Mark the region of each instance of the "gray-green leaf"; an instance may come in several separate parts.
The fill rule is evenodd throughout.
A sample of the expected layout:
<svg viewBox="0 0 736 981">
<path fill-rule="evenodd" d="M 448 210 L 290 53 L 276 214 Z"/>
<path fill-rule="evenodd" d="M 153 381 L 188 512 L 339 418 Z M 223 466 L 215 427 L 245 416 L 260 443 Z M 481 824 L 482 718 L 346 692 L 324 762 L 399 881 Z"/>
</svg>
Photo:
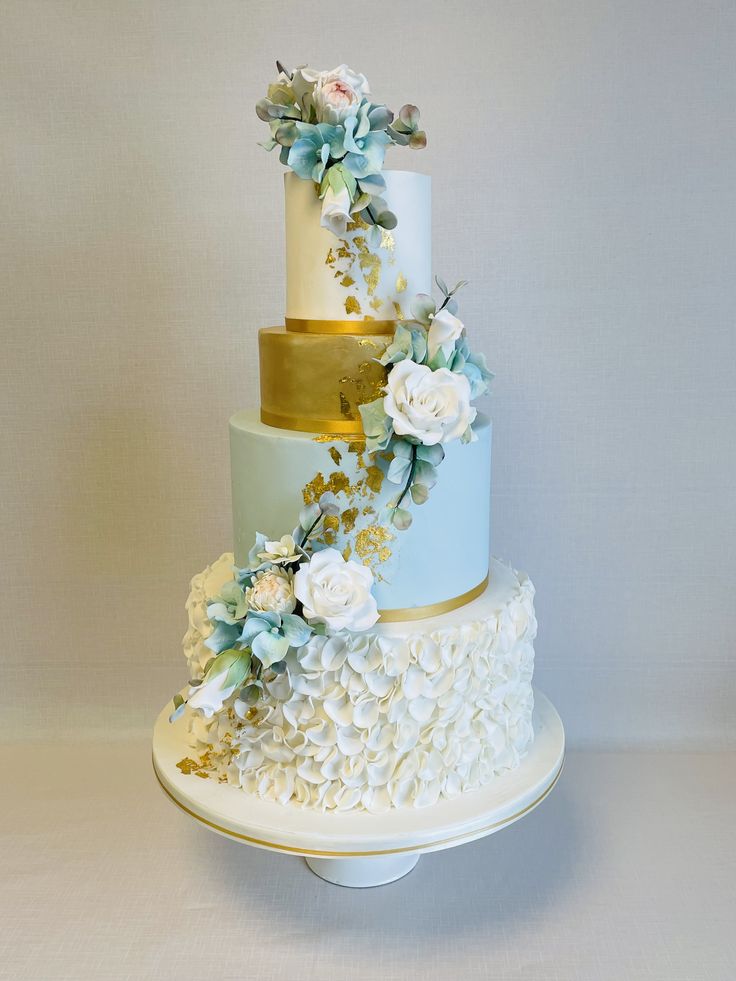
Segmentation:
<svg viewBox="0 0 736 981">
<path fill-rule="evenodd" d="M 392 442 L 392 449 L 394 456 L 409 459 L 412 457 L 413 445 L 405 440 L 397 438 Z M 419 456 L 419 447 L 417 450 Z"/>
<path fill-rule="evenodd" d="M 404 482 L 411 466 L 411 459 L 400 456 L 394 456 L 389 466 L 387 473 L 387 478 L 391 483 L 400 484 Z"/>
<path fill-rule="evenodd" d="M 402 531 L 408 529 L 412 522 L 412 515 L 408 510 L 401 508 L 397 508 L 392 512 L 391 519 L 392 523 L 396 529 Z"/>
<path fill-rule="evenodd" d="M 427 294 L 419 293 L 412 301 L 411 307 L 412 313 L 415 318 L 426 326 L 430 324 L 430 316 L 436 312 L 436 305 L 432 297 Z"/>
<path fill-rule="evenodd" d="M 417 460 L 414 471 L 413 479 L 413 483 L 423 485 L 428 489 L 434 486 L 437 481 L 437 472 L 431 464 L 424 460 Z"/>
<path fill-rule="evenodd" d="M 410 492 L 413 502 L 417 505 L 421 505 L 427 501 L 429 496 L 429 490 L 425 485 L 417 483 L 412 485 Z"/>
<path fill-rule="evenodd" d="M 440 443 L 428 446 L 422 445 L 417 447 L 417 456 L 419 460 L 425 461 L 435 467 L 441 463 L 445 455 L 445 451 Z"/>
<path fill-rule="evenodd" d="M 319 505 L 316 502 L 301 510 L 299 517 L 299 522 L 302 529 L 306 532 L 312 527 L 314 523 L 319 517 L 321 513 Z"/>
</svg>

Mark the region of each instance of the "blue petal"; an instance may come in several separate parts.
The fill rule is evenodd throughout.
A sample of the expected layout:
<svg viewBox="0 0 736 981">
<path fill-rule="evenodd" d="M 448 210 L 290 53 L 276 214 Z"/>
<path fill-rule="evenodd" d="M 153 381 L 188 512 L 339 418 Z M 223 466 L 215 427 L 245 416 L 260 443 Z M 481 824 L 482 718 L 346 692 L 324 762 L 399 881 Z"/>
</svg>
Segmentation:
<svg viewBox="0 0 736 981">
<path fill-rule="evenodd" d="M 205 641 L 205 646 L 217 654 L 231 647 L 238 639 L 240 632 L 240 628 L 239 624 L 227 624 L 218 622 L 214 632 Z"/>
<path fill-rule="evenodd" d="M 359 186 L 360 190 L 373 196 L 382 194 L 386 189 L 386 182 L 384 177 L 380 174 L 370 174 L 359 180 Z"/>
<path fill-rule="evenodd" d="M 252 644 L 252 649 L 253 653 L 262 663 L 264 667 L 268 667 L 272 664 L 282 660 L 285 656 L 289 647 L 289 643 L 284 637 L 269 631 L 264 631 L 255 638 Z"/>
<path fill-rule="evenodd" d="M 319 134 L 320 142 L 329 146 L 329 153 L 333 158 L 337 159 L 343 156 L 345 151 L 343 146 L 344 136 L 344 132 L 342 126 L 333 126 L 326 124 L 318 124 L 316 128 Z"/>
<path fill-rule="evenodd" d="M 300 121 L 296 121 L 295 125 L 300 138 L 311 141 L 314 144 L 321 144 L 323 141 L 320 135 L 318 126 Z"/>
<path fill-rule="evenodd" d="M 253 639 L 262 632 L 270 629 L 271 625 L 259 616 L 249 614 L 243 626 L 242 632 L 239 639 L 246 644 L 252 644 Z"/>
<path fill-rule="evenodd" d="M 358 121 L 355 116 L 349 116 L 344 121 L 344 126 L 345 130 L 344 143 L 345 149 L 354 154 L 362 155 L 362 152 L 355 142 L 354 132 L 356 128 Z"/>
<path fill-rule="evenodd" d="M 266 541 L 268 540 L 265 534 L 258 532 L 256 534 L 255 541 L 248 555 L 248 563 L 250 569 L 256 569 L 262 561 L 257 554 L 264 551 Z"/>
<path fill-rule="evenodd" d="M 314 143 L 308 139 L 299 139 L 292 146 L 288 155 L 288 164 L 301 179 L 311 179 L 312 175 L 312 171 L 317 161 L 317 152 Z"/>
<path fill-rule="evenodd" d="M 290 646 L 299 647 L 306 643 L 312 632 L 312 628 L 300 617 L 294 614 L 282 614 L 282 633 L 287 640 Z"/>
<path fill-rule="evenodd" d="M 373 105 L 368 112 L 368 118 L 371 130 L 385 130 L 391 121 L 391 114 L 385 105 Z"/>
</svg>

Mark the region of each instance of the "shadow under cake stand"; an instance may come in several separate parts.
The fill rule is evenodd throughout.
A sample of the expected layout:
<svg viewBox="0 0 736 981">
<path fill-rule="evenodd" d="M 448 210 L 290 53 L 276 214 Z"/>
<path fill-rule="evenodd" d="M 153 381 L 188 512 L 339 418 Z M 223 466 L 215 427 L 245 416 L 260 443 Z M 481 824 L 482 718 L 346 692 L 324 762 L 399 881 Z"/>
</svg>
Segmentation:
<svg viewBox="0 0 736 981">
<path fill-rule="evenodd" d="M 561 773 L 564 759 L 564 729 L 556 709 L 541 692 L 535 691 L 534 742 L 519 766 L 479 790 L 423 808 L 401 808 L 374 815 L 366 812 L 326 813 L 268 802 L 227 784 L 181 772 L 176 765 L 191 752 L 184 718 L 169 724 L 170 705 L 161 712 L 155 726 L 153 740 L 153 767 L 160 785 L 172 802 L 210 830 L 251 846 L 301 856 L 316 875 L 334 884 L 353 887 L 371 887 L 395 881 L 413 870 L 422 853 L 450 848 L 501 830 L 531 812 L 551 792 Z"/>
</svg>

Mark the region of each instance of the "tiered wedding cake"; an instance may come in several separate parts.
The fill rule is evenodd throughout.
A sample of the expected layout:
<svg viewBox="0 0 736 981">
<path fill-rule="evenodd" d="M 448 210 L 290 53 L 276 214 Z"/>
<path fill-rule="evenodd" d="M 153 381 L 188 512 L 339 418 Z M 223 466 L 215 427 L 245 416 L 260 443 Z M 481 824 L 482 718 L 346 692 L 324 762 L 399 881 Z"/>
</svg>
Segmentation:
<svg viewBox="0 0 736 981">
<path fill-rule="evenodd" d="M 192 750 L 179 768 L 287 805 L 336 810 L 422 806 L 478 788 L 518 764 L 532 740 L 533 585 L 526 577 L 488 557 L 490 493 L 491 423 L 471 405 L 491 377 L 481 356 L 471 351 L 452 291 L 438 278 L 439 301 L 431 300 L 430 178 L 410 172 L 383 170 L 385 149 L 392 144 L 424 146 L 417 108 L 405 105 L 397 117 L 371 99 L 366 79 L 343 66 L 330 73 L 280 69 L 279 78 L 256 109 L 272 130 L 267 149 L 279 146 L 286 173 L 286 324 L 260 331 L 261 407 L 237 413 L 230 421 L 234 549 L 192 580 L 184 647 L 191 679 L 188 689 L 174 699 L 174 717 L 188 710 Z"/>
</svg>

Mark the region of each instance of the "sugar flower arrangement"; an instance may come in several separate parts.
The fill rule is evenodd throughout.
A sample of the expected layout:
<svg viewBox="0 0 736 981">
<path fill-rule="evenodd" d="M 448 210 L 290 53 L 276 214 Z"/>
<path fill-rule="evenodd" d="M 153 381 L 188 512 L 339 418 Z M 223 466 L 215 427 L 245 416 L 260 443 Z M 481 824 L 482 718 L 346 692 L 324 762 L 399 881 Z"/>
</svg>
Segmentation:
<svg viewBox="0 0 736 981">
<path fill-rule="evenodd" d="M 303 509 L 296 529 L 273 542 L 260 532 L 250 552 L 247 568 L 233 568 L 233 576 L 207 604 L 206 612 L 210 631 L 204 645 L 213 653 L 199 676 L 190 680 L 187 698 L 178 693 L 173 700 L 172 722 L 183 713 L 187 705 L 208 717 L 222 710 L 224 703 L 234 695 L 233 709 L 242 719 L 258 701 L 268 672 L 278 675 L 286 672 L 288 650 L 303 647 L 313 634 L 330 634 L 344 630 L 361 632 L 373 626 L 380 616 L 372 593 L 373 575 L 368 567 L 344 558 L 336 549 L 325 546 L 324 533 L 328 519 L 337 517 L 339 510 L 333 495 L 326 493 L 317 502 Z"/>
<path fill-rule="evenodd" d="M 425 503 L 437 479 L 437 468 L 445 456 L 444 446 L 458 438 L 466 444 L 475 438 L 472 427 L 478 411 L 470 403 L 485 393 L 493 376 L 487 367 L 484 354 L 471 352 L 463 323 L 458 317 L 455 295 L 466 283 L 461 280 L 451 291 L 438 276 L 436 283 L 442 295 L 440 307 L 428 294 L 418 294 L 411 303 L 413 319 L 398 322 L 392 341 L 379 361 L 389 369 L 383 396 L 360 407 L 367 452 L 385 452 L 389 461 L 387 479 L 401 486 L 401 490 L 389 503 L 389 518 L 394 527 L 402 531 L 410 526 L 413 517 L 404 505 L 409 496 L 416 506 Z"/>
<path fill-rule="evenodd" d="M 420 148 L 426 146 L 426 135 L 419 127 L 419 110 L 413 105 L 403 105 L 397 116 L 384 105 L 372 102 L 367 78 L 343 64 L 330 71 L 318 71 L 304 66 L 290 72 L 277 61 L 278 79 L 268 87 L 267 96 L 256 104 L 256 114 L 270 126 L 271 138 L 260 145 L 270 151 L 279 145 L 281 163 L 288 166 L 302 179 L 311 180 L 317 185 L 322 203 L 322 225 L 338 236 L 345 234 L 348 223 L 358 216 L 372 228 L 372 234 L 377 240 L 381 229 L 393 229 L 398 221 L 381 196 L 387 187 L 382 172 L 386 148 L 392 144 Z"/>
</svg>

